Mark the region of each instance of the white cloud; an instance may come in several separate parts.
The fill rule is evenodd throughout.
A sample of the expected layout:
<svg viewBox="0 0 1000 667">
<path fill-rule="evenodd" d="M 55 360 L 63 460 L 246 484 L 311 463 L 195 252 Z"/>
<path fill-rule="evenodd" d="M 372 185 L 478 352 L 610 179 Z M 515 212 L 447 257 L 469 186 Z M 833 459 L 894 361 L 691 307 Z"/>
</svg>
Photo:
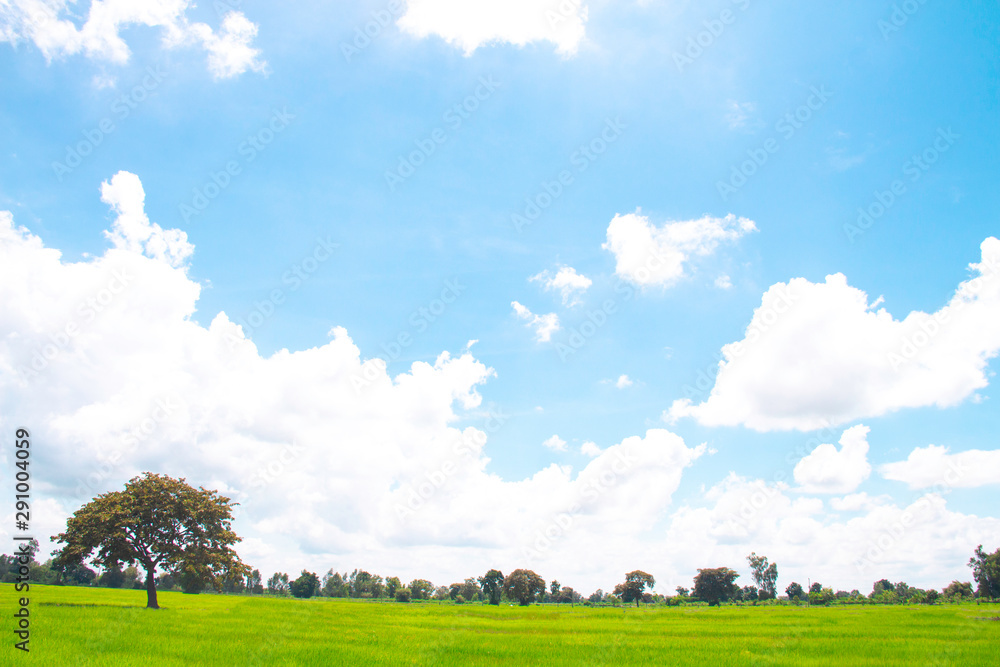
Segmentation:
<svg viewBox="0 0 1000 667">
<path fill-rule="evenodd" d="M 978 516 L 950 510 L 940 495 L 928 494 L 905 506 L 883 499 L 874 499 L 860 494 L 830 501 L 836 511 L 849 511 L 853 514 L 845 519 L 825 511 L 822 499 L 790 495 L 786 485 L 747 479 L 733 474 L 707 491 L 702 499 L 692 498 L 671 515 L 662 547 L 654 554 L 655 562 L 668 564 L 657 569 L 658 590 L 669 590 L 677 584 L 688 586 L 694 568 L 729 564 L 748 578 L 745 559 L 750 550 L 766 555 L 779 566 L 779 591 L 793 581 L 803 583 L 809 578 L 836 589 L 870 592 L 874 581 L 883 577 L 907 581 L 911 586 L 941 588 L 953 579 L 969 579 L 966 563 L 976 545 L 995 540 L 1000 520 L 991 516 Z"/>
<path fill-rule="evenodd" d="M 684 469 L 705 452 L 666 430 L 654 429 L 595 453 L 581 470 L 553 464 L 524 479 L 505 481 L 488 470 L 487 443 L 510 419 L 499 411 L 484 411 L 478 390 L 494 373 L 469 353 L 455 357 L 443 352 L 433 363 L 417 362 L 395 377 L 363 355 L 344 329 L 333 326 L 330 340 L 314 348 L 263 356 L 224 312 L 205 327 L 193 320 L 201 289 L 177 262 L 180 232 L 153 227 L 142 210 L 142 183 L 123 172 L 109 180 L 102 193 L 117 210 L 104 254 L 72 262 L 15 223 L 10 212 L 0 212 L 0 412 L 0 431 L 30 424 L 37 442 L 45 442 L 46 464 L 34 473 L 36 505 L 44 510 L 40 535 L 56 535 L 72 512 L 96 494 L 118 489 L 131 477 L 147 469 L 220 490 L 240 503 L 233 528 L 245 539 L 237 550 L 248 562 L 266 572 L 361 567 L 381 573 L 445 583 L 491 568 L 536 567 L 571 579 L 577 587 L 609 587 L 608 573 L 622 572 L 655 534 L 649 532 L 669 506 Z M 608 544 L 594 550 L 594 534 L 606 536 Z M 578 556 L 585 547 L 593 557 L 583 564 Z M 354 379 L 369 379 L 359 391 Z"/>
<path fill-rule="evenodd" d="M 558 52 L 567 55 L 575 54 L 584 36 L 588 13 L 587 0 L 408 0 L 406 13 L 399 19 L 398 25 L 402 30 L 419 38 L 436 35 L 470 55 L 480 46 L 505 42 L 520 46 L 533 42 L 548 41 L 556 45 Z"/>
<path fill-rule="evenodd" d="M 615 386 L 619 389 L 623 389 L 633 385 L 633 381 L 629 378 L 627 374 L 624 374 L 619 377 L 615 383 Z"/>
<path fill-rule="evenodd" d="M 139 253 L 145 252 L 148 256 L 164 261 L 171 266 L 178 267 L 195 250 L 187 240 L 186 233 L 178 229 L 163 230 L 158 224 L 150 222 L 144 210 L 145 193 L 138 177 L 132 173 L 120 171 L 109 181 L 103 182 L 101 188 L 101 200 L 110 206 L 117 215 L 110 232 L 105 232 L 106 237 L 110 239 L 115 247 Z"/>
<path fill-rule="evenodd" d="M 686 269 L 693 257 L 713 254 L 720 242 L 732 242 L 757 229 L 753 221 L 730 214 L 723 218 L 704 217 L 696 220 L 669 222 L 660 227 L 651 224 L 648 218 L 638 212 L 615 216 L 607 228 L 607 242 L 601 247 L 614 253 L 616 261 L 616 273 L 624 279 L 641 286 L 656 286 L 669 287 L 685 277 Z"/>
<path fill-rule="evenodd" d="M 560 325 L 558 315 L 554 313 L 542 315 L 536 315 L 517 301 L 513 301 L 511 304 L 518 318 L 527 321 L 526 326 L 534 329 L 535 337 L 538 342 L 547 342 L 551 340 L 551 335 L 560 329 Z"/>
<path fill-rule="evenodd" d="M 732 288 L 732 282 L 730 276 L 723 274 L 718 276 L 714 282 L 715 286 L 721 289 L 727 290 Z"/>
<path fill-rule="evenodd" d="M 191 0 L 93 0 L 81 27 L 77 28 L 71 19 L 76 15 L 67 0 L 10 0 L 0 12 L 0 40 L 16 44 L 23 40 L 32 41 L 50 63 L 54 59 L 81 53 L 95 60 L 120 64 L 127 62 L 131 53 L 121 34 L 123 30 L 136 25 L 161 29 L 163 46 L 172 48 L 193 43 L 201 45 L 208 53 L 208 68 L 216 79 L 229 78 L 250 70 L 263 72 L 267 64 L 260 59 L 260 51 L 251 46 L 258 28 L 239 11 L 230 11 L 225 14 L 219 34 L 205 23 L 191 23 L 187 16 L 188 9 L 193 6 Z"/>
<path fill-rule="evenodd" d="M 870 476 L 871 468 L 866 457 L 869 449 L 867 438 L 870 429 L 862 424 L 845 430 L 840 439 L 841 450 L 831 444 L 820 444 L 810 453 L 800 460 L 794 469 L 794 477 L 802 492 L 815 493 L 846 494 L 855 491 L 860 484 Z"/>
<path fill-rule="evenodd" d="M 591 441 L 587 441 L 582 443 L 580 449 L 581 454 L 592 458 L 596 457 L 600 455 L 602 450 L 595 443 Z"/>
<path fill-rule="evenodd" d="M 573 267 L 563 266 L 554 275 L 547 270 L 533 276 L 528 280 L 541 282 L 545 290 L 560 292 L 563 304 L 567 306 L 573 306 L 581 303 L 580 296 L 592 285 L 592 281 L 585 276 L 578 274 Z"/>
<path fill-rule="evenodd" d="M 889 463 L 879 467 L 879 472 L 884 478 L 905 483 L 912 489 L 920 489 L 932 487 L 957 488 L 973 488 L 983 486 L 1000 484 L 1000 450 L 972 450 L 951 454 L 948 448 L 943 446 L 930 445 L 923 448 L 915 448 L 905 461 Z"/>
<path fill-rule="evenodd" d="M 724 346 L 716 380 L 708 398 L 698 405 L 687 399 L 676 400 L 664 416 L 668 423 L 689 415 L 705 425 L 743 425 L 756 430 L 810 430 L 883 415 L 904 408 L 929 406 L 946 407 L 957 405 L 987 385 L 987 363 L 1000 349 L 1000 241 L 990 237 L 981 244 L 982 262 L 969 267 L 976 276 L 961 284 L 948 304 L 932 315 L 915 310 L 900 322 L 883 308 L 876 310 L 865 292 L 850 286 L 842 274 L 827 276 L 825 283 L 812 283 L 802 278 L 774 285 L 763 295 L 761 305 L 754 313 L 743 340 Z"/>
<path fill-rule="evenodd" d="M 545 447 L 554 451 L 564 452 L 567 451 L 567 443 L 557 435 L 554 435 L 542 442 Z"/>
</svg>

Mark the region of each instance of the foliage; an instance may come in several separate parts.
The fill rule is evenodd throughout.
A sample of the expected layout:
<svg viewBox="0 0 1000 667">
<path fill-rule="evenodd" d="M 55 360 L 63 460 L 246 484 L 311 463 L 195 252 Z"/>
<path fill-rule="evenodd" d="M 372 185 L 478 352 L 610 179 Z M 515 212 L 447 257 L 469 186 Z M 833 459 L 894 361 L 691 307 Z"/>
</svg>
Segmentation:
<svg viewBox="0 0 1000 667">
<path fill-rule="evenodd" d="M 752 576 L 757 587 L 757 597 L 761 600 L 775 599 L 777 596 L 776 584 L 778 575 L 777 565 L 773 563 L 769 564 L 767 557 L 758 557 L 754 551 L 747 558 L 751 568 Z"/>
<path fill-rule="evenodd" d="M 987 554 L 979 544 L 968 564 L 973 570 L 973 578 L 978 583 L 977 593 L 978 597 L 990 599 L 1000 599 L 1000 549 L 991 554 Z"/>
<path fill-rule="evenodd" d="M 798 582 L 792 582 L 785 590 L 786 594 L 790 600 L 794 601 L 797 600 L 804 600 L 806 596 L 803 588 Z"/>
<path fill-rule="evenodd" d="M 155 577 L 157 568 L 176 572 L 185 577 L 199 576 L 219 589 L 223 576 L 234 572 L 244 576 L 248 570 L 231 547 L 241 539 L 231 529 L 233 503 L 228 498 L 203 488 L 196 490 L 181 479 L 145 472 L 142 477 L 131 478 L 123 491 L 101 494 L 78 510 L 67 522 L 67 531 L 52 538 L 66 546 L 59 552 L 57 567 L 80 565 L 96 551 L 93 561 L 107 570 L 124 564 L 138 564 L 146 570 L 147 608 L 157 608 Z"/>
<path fill-rule="evenodd" d="M 500 605 L 504 579 L 502 572 L 496 569 L 490 569 L 484 576 L 479 578 L 478 581 L 487 597 L 491 605 Z"/>
<path fill-rule="evenodd" d="M 429 599 L 431 594 L 434 589 L 433 585 L 430 581 L 422 579 L 415 579 L 408 586 L 411 592 L 412 599 L 417 600 L 425 600 Z"/>
<path fill-rule="evenodd" d="M 740 575 L 736 572 L 728 568 L 710 568 L 698 569 L 698 574 L 694 580 L 694 596 L 707 602 L 712 607 L 735 598 L 738 589 L 734 582 Z"/>
<path fill-rule="evenodd" d="M 395 597 L 396 601 L 406 603 L 410 602 L 411 598 L 411 589 L 407 587 L 402 587 L 397 589 Z"/>
<path fill-rule="evenodd" d="M 953 601 L 960 601 L 964 599 L 972 598 L 974 594 L 971 582 L 960 582 L 954 579 L 943 591 L 943 596 L 946 600 Z"/>
<path fill-rule="evenodd" d="M 523 607 L 528 605 L 545 592 L 545 581 L 533 571 L 525 569 L 517 569 L 505 578 L 503 585 L 503 591 L 507 598 L 516 602 Z"/>
<path fill-rule="evenodd" d="M 289 575 L 286 573 L 280 573 L 276 572 L 267 580 L 267 591 L 272 594 L 279 595 L 285 595 L 289 593 Z"/>
<path fill-rule="evenodd" d="M 388 597 L 392 598 L 396 598 L 396 593 L 402 586 L 400 579 L 394 576 L 386 578 L 386 592 Z"/>
<path fill-rule="evenodd" d="M 307 598 L 311 597 L 319 592 L 319 579 L 316 574 L 303 569 L 300 576 L 289 584 L 290 593 L 297 598 Z"/>
<path fill-rule="evenodd" d="M 626 579 L 624 583 L 616 585 L 613 593 L 621 598 L 623 602 L 628 603 L 635 602 L 637 607 L 642 599 L 643 593 L 647 587 L 650 589 L 655 585 L 655 580 L 652 575 L 645 572 L 636 570 L 626 574 Z"/>
</svg>

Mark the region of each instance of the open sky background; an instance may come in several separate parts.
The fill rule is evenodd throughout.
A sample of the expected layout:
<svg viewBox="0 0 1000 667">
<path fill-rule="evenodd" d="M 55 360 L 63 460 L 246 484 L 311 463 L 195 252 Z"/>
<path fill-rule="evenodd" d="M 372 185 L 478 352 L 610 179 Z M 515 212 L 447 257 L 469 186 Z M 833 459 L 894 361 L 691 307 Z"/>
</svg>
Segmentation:
<svg viewBox="0 0 1000 667">
<path fill-rule="evenodd" d="M 240 556 L 264 573 L 361 569 L 444 585 L 497 568 L 528 567 L 584 592 L 611 588 L 632 568 L 651 572 L 663 594 L 689 584 L 698 567 L 732 566 L 750 583 L 745 557 L 753 550 L 778 563 L 780 590 L 794 580 L 868 592 L 880 577 L 935 588 L 972 577 L 965 564 L 976 546 L 1000 547 L 1000 424 L 995 389 L 1000 332 L 1000 52 L 1000 10 L 996 2 L 868 2 L 436 0 L 280 3 L 170 0 L 12 0 L 0 6 L 0 423 L 8 444 L 19 426 L 33 431 L 34 532 L 44 543 L 82 503 L 149 469 L 223 491 L 239 503 Z M 12 498 L 12 447 L 3 446 L 4 494 Z M 0 527 L 4 540 L 14 534 L 12 511 Z"/>
</svg>

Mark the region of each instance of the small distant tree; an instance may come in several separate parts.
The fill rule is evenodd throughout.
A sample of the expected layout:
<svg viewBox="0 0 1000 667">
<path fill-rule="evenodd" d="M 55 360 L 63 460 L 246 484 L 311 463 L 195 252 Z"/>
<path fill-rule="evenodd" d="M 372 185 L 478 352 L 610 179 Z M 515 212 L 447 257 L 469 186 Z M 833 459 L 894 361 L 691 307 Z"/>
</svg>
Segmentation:
<svg viewBox="0 0 1000 667">
<path fill-rule="evenodd" d="M 267 591 L 272 594 L 279 595 L 286 595 L 289 591 L 289 575 L 286 573 L 275 572 L 267 581 Z"/>
<path fill-rule="evenodd" d="M 411 592 L 412 599 L 417 600 L 428 600 L 434 590 L 433 584 L 430 581 L 422 579 L 416 579 L 411 581 L 408 587 Z"/>
<path fill-rule="evenodd" d="M 638 607 L 646 588 L 652 589 L 655 584 L 655 580 L 652 575 L 637 570 L 627 573 L 625 582 L 617 585 L 614 590 L 614 594 L 620 597 L 624 603 L 628 604 L 634 601 Z"/>
<path fill-rule="evenodd" d="M 991 599 L 1000 598 L 1000 549 L 991 554 L 986 554 L 981 544 L 976 549 L 968 564 L 973 570 L 974 580 L 978 583 L 977 597 Z"/>
<path fill-rule="evenodd" d="M 350 596 L 350 587 L 346 573 L 342 575 L 331 568 L 323 578 L 322 583 L 322 592 L 325 596 L 339 598 L 345 598 Z"/>
<path fill-rule="evenodd" d="M 484 576 L 479 578 L 478 581 L 487 597 L 490 604 L 499 606 L 502 594 L 504 580 L 504 576 L 502 572 L 496 569 L 490 569 Z"/>
<path fill-rule="evenodd" d="M 289 590 L 294 597 L 301 598 L 309 598 L 319 592 L 319 579 L 316 574 L 303 569 L 300 576 L 289 584 Z"/>
<path fill-rule="evenodd" d="M 734 598 L 738 589 L 734 581 L 741 575 L 728 568 L 711 568 L 699 569 L 694 581 L 694 596 L 707 602 L 711 606 L 717 606 Z"/>
<path fill-rule="evenodd" d="M 805 593 L 802 586 L 798 582 L 793 582 L 786 588 L 785 592 L 789 599 L 793 601 L 798 600 L 803 600 L 805 597 Z"/>
<path fill-rule="evenodd" d="M 399 578 L 394 576 L 386 579 L 386 589 L 387 595 L 391 598 L 396 598 L 396 593 L 402 586 Z"/>
<path fill-rule="evenodd" d="M 558 580 L 553 580 L 550 584 L 549 589 L 550 595 L 554 598 L 557 596 L 560 590 L 561 586 Z"/>
<path fill-rule="evenodd" d="M 231 529 L 232 510 L 236 503 L 214 491 L 193 488 L 181 479 L 145 472 L 142 477 L 135 477 L 125 484 L 125 490 L 101 494 L 75 512 L 67 522 L 67 530 L 52 538 L 65 546 L 59 553 L 57 567 L 80 565 L 96 551 L 94 562 L 105 568 L 116 568 L 123 564 L 139 564 L 146 572 L 147 608 L 158 608 L 156 592 L 156 568 L 179 573 L 196 573 L 218 588 L 223 576 L 232 573 L 246 574 L 247 569 L 231 546 L 241 540 Z"/>
<path fill-rule="evenodd" d="M 758 557 L 754 551 L 747 558 L 751 568 L 752 573 L 752 577 L 757 586 L 759 599 L 763 600 L 774 599 L 777 597 L 777 592 L 776 585 L 778 574 L 777 565 L 773 563 L 769 564 L 767 557 Z"/>
<path fill-rule="evenodd" d="M 121 568 L 116 563 L 104 571 L 101 575 L 99 581 L 99 586 L 109 588 L 122 588 L 125 580 L 124 574 Z"/>
<path fill-rule="evenodd" d="M 932 605 L 936 603 L 940 597 L 939 592 L 935 589 L 931 589 L 926 592 L 924 602 L 926 604 Z"/>
<path fill-rule="evenodd" d="M 446 600 L 450 599 L 450 591 L 448 587 L 444 586 L 440 586 L 435 589 L 433 596 L 433 599 L 438 600 Z"/>
<path fill-rule="evenodd" d="M 254 569 L 247 577 L 246 588 L 251 595 L 259 595 L 264 593 L 261 573 L 258 569 Z"/>
<path fill-rule="evenodd" d="M 684 587 L 679 586 L 675 589 L 678 596 L 683 597 L 687 597 L 689 594 L 689 589 Z"/>
<path fill-rule="evenodd" d="M 953 601 L 959 601 L 973 597 L 973 590 L 971 582 L 961 582 L 954 580 L 943 590 L 943 596 L 946 600 Z"/>
<path fill-rule="evenodd" d="M 756 602 L 759 598 L 759 593 L 757 587 L 750 585 L 748 585 L 743 587 L 739 594 L 738 599 L 744 602 Z"/>
<path fill-rule="evenodd" d="M 822 589 L 822 585 L 818 582 L 815 582 L 811 584 L 809 591 L 811 593 L 820 593 Z"/>
<path fill-rule="evenodd" d="M 602 589 L 598 589 L 588 597 L 588 601 L 594 604 L 602 603 L 604 599 L 604 593 Z"/>
<path fill-rule="evenodd" d="M 401 587 L 396 590 L 395 598 L 397 602 L 408 603 L 411 601 L 411 590 L 406 587 Z"/>
<path fill-rule="evenodd" d="M 519 605 L 524 606 L 528 605 L 545 592 L 545 581 L 533 571 L 525 569 L 517 569 L 505 578 L 503 586 L 503 593 L 511 600 L 517 601 Z"/>
<path fill-rule="evenodd" d="M 484 593 L 475 578 L 470 578 L 465 579 L 460 588 L 460 594 L 465 600 L 469 602 L 482 599 Z"/>
</svg>

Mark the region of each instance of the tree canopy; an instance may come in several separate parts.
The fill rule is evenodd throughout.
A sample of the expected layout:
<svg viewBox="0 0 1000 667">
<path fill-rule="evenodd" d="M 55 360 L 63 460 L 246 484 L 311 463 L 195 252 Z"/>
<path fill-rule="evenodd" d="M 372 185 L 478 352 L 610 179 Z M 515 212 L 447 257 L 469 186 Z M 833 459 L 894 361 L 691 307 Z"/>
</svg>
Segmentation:
<svg viewBox="0 0 1000 667">
<path fill-rule="evenodd" d="M 225 579 L 234 574 L 245 576 L 250 572 L 230 546 L 242 540 L 231 530 L 232 508 L 237 504 L 211 490 L 195 489 L 181 479 L 146 472 L 126 483 L 124 490 L 101 494 L 79 509 L 67 522 L 67 530 L 52 539 L 67 545 L 60 550 L 55 564 L 61 568 L 77 568 L 96 550 L 93 561 L 104 568 L 113 569 L 125 564 L 137 564 L 146 570 L 147 608 L 158 608 L 156 592 L 156 568 L 175 573 L 192 588 L 195 581 L 207 582 L 218 590 Z"/>
<path fill-rule="evenodd" d="M 653 576 L 645 572 L 637 570 L 627 573 L 625 582 L 617 585 L 614 590 L 614 594 L 622 599 L 623 602 L 628 603 L 635 602 L 637 607 L 642 600 L 644 591 L 648 587 L 651 591 L 655 584 L 655 580 Z"/>
<path fill-rule="evenodd" d="M 734 581 L 740 576 L 737 572 L 725 567 L 720 568 L 712 568 L 698 569 L 698 574 L 694 580 L 694 596 L 707 602 L 711 606 L 716 606 L 723 602 L 727 602 L 737 596 L 738 588 Z"/>
<path fill-rule="evenodd" d="M 776 584 L 778 575 L 777 566 L 774 562 L 769 565 L 767 557 L 758 557 L 754 551 L 747 558 L 751 568 L 753 578 L 757 586 L 757 597 L 762 600 L 775 599 L 777 596 Z"/>
<path fill-rule="evenodd" d="M 503 593 L 511 600 L 515 600 L 522 606 L 527 606 L 540 595 L 544 595 L 546 589 L 544 580 L 533 571 L 524 569 L 517 569 L 506 577 L 503 584 Z"/>
<path fill-rule="evenodd" d="M 484 576 L 479 578 L 478 581 L 489 600 L 489 603 L 493 605 L 499 605 L 500 603 L 504 581 L 504 576 L 502 572 L 496 569 L 490 569 Z"/>
<path fill-rule="evenodd" d="M 1000 549 L 991 554 L 987 554 L 983 549 L 979 544 L 968 564 L 973 570 L 973 576 L 978 585 L 977 596 L 992 599 L 1000 598 Z"/>
</svg>

